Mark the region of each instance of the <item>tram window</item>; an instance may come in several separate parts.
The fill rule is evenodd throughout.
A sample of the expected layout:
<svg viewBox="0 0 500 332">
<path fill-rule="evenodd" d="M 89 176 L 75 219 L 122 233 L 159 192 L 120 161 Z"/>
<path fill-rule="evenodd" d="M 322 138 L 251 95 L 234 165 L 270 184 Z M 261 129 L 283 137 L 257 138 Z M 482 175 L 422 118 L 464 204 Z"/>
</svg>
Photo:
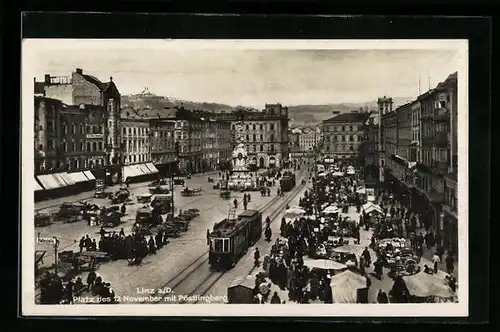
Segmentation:
<svg viewBox="0 0 500 332">
<path fill-rule="evenodd" d="M 229 239 L 225 239 L 223 240 L 224 242 L 224 252 L 226 252 L 230 251 L 229 244 Z"/>
<path fill-rule="evenodd" d="M 222 252 L 223 250 L 223 240 L 221 239 L 217 239 L 213 241 L 215 242 L 214 246 L 214 251 L 218 252 Z"/>
</svg>

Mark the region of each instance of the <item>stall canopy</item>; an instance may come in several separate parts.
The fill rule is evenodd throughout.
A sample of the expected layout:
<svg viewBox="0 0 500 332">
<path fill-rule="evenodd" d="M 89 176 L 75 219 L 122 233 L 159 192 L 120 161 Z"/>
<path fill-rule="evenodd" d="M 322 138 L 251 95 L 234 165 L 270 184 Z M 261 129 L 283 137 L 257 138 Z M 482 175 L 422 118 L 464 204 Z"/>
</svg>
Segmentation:
<svg viewBox="0 0 500 332">
<path fill-rule="evenodd" d="M 336 177 L 340 177 L 344 176 L 344 173 L 343 172 L 336 171 L 338 172 L 335 172 L 331 175 Z"/>
<path fill-rule="evenodd" d="M 349 270 L 347 270 L 332 277 L 330 285 L 331 285 L 332 293 L 333 303 L 357 303 L 357 293 L 358 289 L 367 288 L 367 281 L 365 277 L 353 272 Z"/>
<path fill-rule="evenodd" d="M 284 215 L 286 219 L 287 218 L 294 218 L 302 215 L 305 214 L 306 211 L 300 207 L 294 206 L 286 210 Z"/>
<path fill-rule="evenodd" d="M 45 189 L 36 181 L 36 180 L 35 178 L 35 191 L 41 191 Z"/>
<path fill-rule="evenodd" d="M 362 187 L 358 189 L 357 188 L 356 193 L 361 194 L 366 194 L 366 188 Z"/>
<path fill-rule="evenodd" d="M 159 173 L 158 169 L 155 167 L 153 163 L 146 163 L 147 168 L 152 172 L 150 173 Z"/>
<path fill-rule="evenodd" d="M 325 208 L 322 212 L 322 213 L 327 214 L 334 214 L 339 212 L 341 210 L 338 207 L 334 206 L 329 206 Z"/>
<path fill-rule="evenodd" d="M 41 175 L 37 176 L 38 180 L 45 189 L 49 190 L 58 188 L 66 186 L 54 175 L 56 174 L 49 174 L 45 175 Z"/>
<path fill-rule="evenodd" d="M 69 177 L 71 177 L 73 181 L 73 182 L 78 183 L 88 182 L 89 180 L 85 175 L 83 172 L 74 172 L 72 173 L 68 173 Z"/>
<path fill-rule="evenodd" d="M 347 265 L 332 260 L 324 259 L 317 259 L 307 258 L 308 257 L 304 258 L 304 265 L 310 268 L 310 269 L 317 268 L 315 269 L 334 270 L 339 271 L 347 269 Z"/>
<path fill-rule="evenodd" d="M 66 172 L 62 172 L 64 173 L 59 173 L 60 176 L 63 180 L 68 186 L 73 185 L 76 183 L 71 176 Z"/>
<path fill-rule="evenodd" d="M 414 275 L 402 277 L 405 281 L 407 287 L 410 294 L 417 297 L 428 297 L 435 296 L 445 298 L 449 298 L 455 295 L 447 284 L 445 279 L 423 272 L 421 272 Z"/>
<path fill-rule="evenodd" d="M 96 180 L 95 176 L 91 173 L 93 172 L 87 170 L 87 171 L 82 172 L 84 173 L 84 175 L 89 179 L 87 180 L 93 181 L 91 180 Z"/>
<path fill-rule="evenodd" d="M 365 213 L 369 213 L 374 212 L 383 213 L 383 211 L 381 207 L 378 205 L 370 202 L 363 205 L 362 208 Z"/>
</svg>

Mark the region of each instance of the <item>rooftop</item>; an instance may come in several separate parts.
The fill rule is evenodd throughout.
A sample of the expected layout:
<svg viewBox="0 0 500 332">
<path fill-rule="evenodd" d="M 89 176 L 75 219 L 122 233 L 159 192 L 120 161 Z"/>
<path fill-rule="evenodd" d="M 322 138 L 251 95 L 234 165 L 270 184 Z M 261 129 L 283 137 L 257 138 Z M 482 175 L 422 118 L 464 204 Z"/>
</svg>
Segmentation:
<svg viewBox="0 0 500 332">
<path fill-rule="evenodd" d="M 355 113 L 349 112 L 351 113 L 343 113 L 328 119 L 324 120 L 323 123 L 327 122 L 330 123 L 355 123 L 360 122 L 364 123 L 369 117 L 371 113 Z"/>
<path fill-rule="evenodd" d="M 240 219 L 232 220 L 225 219 L 220 222 L 215 224 L 213 230 L 210 235 L 214 237 L 228 237 L 237 230 L 245 224 L 247 223 L 247 220 Z"/>
</svg>

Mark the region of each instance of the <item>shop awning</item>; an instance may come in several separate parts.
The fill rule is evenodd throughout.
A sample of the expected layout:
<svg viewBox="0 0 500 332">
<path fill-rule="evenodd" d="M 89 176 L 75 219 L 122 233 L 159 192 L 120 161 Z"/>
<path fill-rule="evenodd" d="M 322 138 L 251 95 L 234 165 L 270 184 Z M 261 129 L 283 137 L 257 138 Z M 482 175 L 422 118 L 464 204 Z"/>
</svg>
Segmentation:
<svg viewBox="0 0 500 332">
<path fill-rule="evenodd" d="M 74 172 L 72 173 L 67 173 L 72 179 L 75 183 L 77 183 L 88 182 L 89 180 L 85 175 L 83 172 Z"/>
<path fill-rule="evenodd" d="M 69 185 L 74 185 L 76 183 L 71 176 L 66 172 L 62 172 L 64 173 L 59 173 L 59 175 L 69 187 Z"/>
<path fill-rule="evenodd" d="M 36 179 L 35 177 L 35 191 L 41 191 L 45 189 L 40 185 Z"/>
<path fill-rule="evenodd" d="M 45 175 L 41 175 L 37 176 L 38 181 L 40 182 L 43 187 L 47 190 L 63 187 L 66 186 L 57 178 L 56 178 L 54 174 L 49 174 Z"/>
<path fill-rule="evenodd" d="M 91 173 L 93 172 L 86 170 L 88 171 L 84 171 L 83 173 L 87 178 L 87 179 L 91 181 L 92 180 L 96 180 L 95 176 Z"/>
<path fill-rule="evenodd" d="M 61 173 L 56 173 L 52 175 L 55 177 L 54 178 L 60 183 L 61 187 L 63 187 L 68 186 L 68 185 L 62 176 Z"/>
<path fill-rule="evenodd" d="M 145 174 L 151 174 L 151 172 L 147 166 L 145 165 L 147 164 L 138 164 L 137 167 Z"/>
<path fill-rule="evenodd" d="M 123 170 L 124 174 L 123 173 L 123 178 L 130 178 L 139 176 L 143 175 L 143 172 L 138 169 L 135 165 L 131 165 L 127 166 L 124 166 Z"/>
<path fill-rule="evenodd" d="M 146 163 L 146 167 L 152 172 L 150 173 L 159 173 L 158 169 L 155 167 L 153 163 Z"/>
</svg>

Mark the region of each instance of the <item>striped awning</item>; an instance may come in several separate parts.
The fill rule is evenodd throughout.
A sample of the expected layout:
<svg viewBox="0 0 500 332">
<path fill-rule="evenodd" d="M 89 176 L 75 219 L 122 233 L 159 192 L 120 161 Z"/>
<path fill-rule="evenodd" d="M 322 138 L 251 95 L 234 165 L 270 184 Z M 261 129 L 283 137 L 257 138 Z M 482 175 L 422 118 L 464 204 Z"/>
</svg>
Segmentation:
<svg viewBox="0 0 500 332">
<path fill-rule="evenodd" d="M 66 172 L 61 172 L 63 173 L 59 173 L 59 175 L 69 187 L 69 185 L 74 185 L 76 183 L 70 175 Z"/>
<path fill-rule="evenodd" d="M 127 165 L 129 166 L 124 166 L 123 171 L 123 177 L 124 179 L 129 178 L 136 177 L 144 174 L 134 165 Z"/>
<path fill-rule="evenodd" d="M 64 187 L 63 181 L 58 179 L 55 175 L 56 174 L 48 174 L 44 175 L 41 175 L 37 176 L 37 179 L 46 190 L 54 189 L 62 187 Z"/>
<path fill-rule="evenodd" d="M 159 173 L 158 169 L 155 167 L 153 163 L 147 163 L 145 164 L 147 168 L 152 172 L 150 173 Z"/>
<path fill-rule="evenodd" d="M 89 180 L 96 180 L 96 179 L 92 172 L 88 170 L 86 171 L 83 172 L 83 173 L 87 178 Z"/>
<path fill-rule="evenodd" d="M 68 173 L 68 174 L 72 179 L 75 183 L 77 183 L 88 182 L 89 180 L 85 175 L 83 172 L 74 172 L 72 173 Z"/>
<path fill-rule="evenodd" d="M 139 165 L 135 165 L 145 174 L 151 174 L 151 172 L 147 166 L 145 165 L 147 164 L 137 164 Z"/>
</svg>

